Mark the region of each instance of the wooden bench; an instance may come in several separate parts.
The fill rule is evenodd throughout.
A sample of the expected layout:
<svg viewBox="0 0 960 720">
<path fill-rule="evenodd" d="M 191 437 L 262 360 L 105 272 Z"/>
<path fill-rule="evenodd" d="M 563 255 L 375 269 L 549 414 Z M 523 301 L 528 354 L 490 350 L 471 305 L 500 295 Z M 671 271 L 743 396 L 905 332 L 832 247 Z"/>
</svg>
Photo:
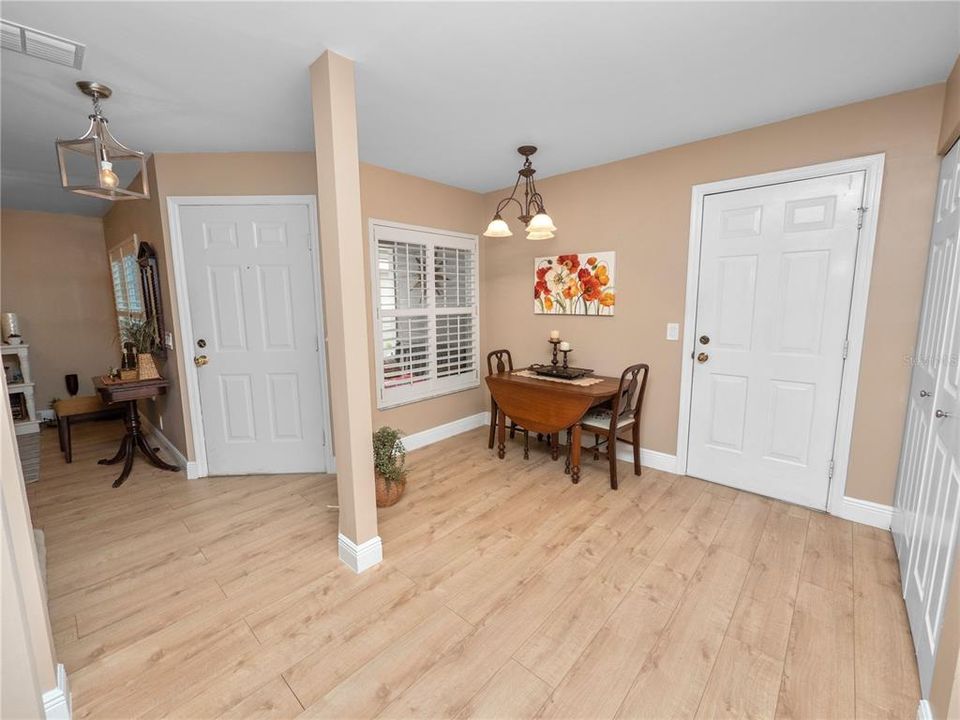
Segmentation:
<svg viewBox="0 0 960 720">
<path fill-rule="evenodd" d="M 77 396 L 59 400 L 54 405 L 54 410 L 57 418 L 60 448 L 65 455 L 66 463 L 72 463 L 71 422 L 95 419 L 102 419 L 122 416 L 123 407 L 105 405 L 97 394 L 89 396 Z"/>
</svg>

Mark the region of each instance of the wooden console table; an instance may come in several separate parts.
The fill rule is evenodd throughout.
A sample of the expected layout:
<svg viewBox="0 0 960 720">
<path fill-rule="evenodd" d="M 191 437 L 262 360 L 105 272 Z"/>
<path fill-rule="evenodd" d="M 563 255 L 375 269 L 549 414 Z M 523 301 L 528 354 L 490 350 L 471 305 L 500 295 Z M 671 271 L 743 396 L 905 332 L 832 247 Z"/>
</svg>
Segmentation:
<svg viewBox="0 0 960 720">
<path fill-rule="evenodd" d="M 117 452 L 112 458 L 99 460 L 98 464 L 111 465 L 124 461 L 124 465 L 119 477 L 113 482 L 112 487 L 117 488 L 125 482 L 131 471 L 136 450 L 139 449 L 151 464 L 161 469 L 169 471 L 179 471 L 179 467 L 167 463 L 159 458 L 142 433 L 137 404 L 138 400 L 152 398 L 165 393 L 168 383 L 161 378 L 147 380 L 125 381 L 113 381 L 100 376 L 93 378 L 93 385 L 106 405 L 124 405 L 126 431 Z"/>
</svg>

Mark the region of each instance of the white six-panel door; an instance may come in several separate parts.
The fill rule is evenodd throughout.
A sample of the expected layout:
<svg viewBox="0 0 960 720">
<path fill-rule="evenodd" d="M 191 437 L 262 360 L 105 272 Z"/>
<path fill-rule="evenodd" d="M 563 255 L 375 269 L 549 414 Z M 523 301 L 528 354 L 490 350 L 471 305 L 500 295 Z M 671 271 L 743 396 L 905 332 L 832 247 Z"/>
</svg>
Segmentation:
<svg viewBox="0 0 960 720">
<path fill-rule="evenodd" d="M 934 663 L 960 525 L 960 322 L 960 261 L 958 257 L 958 232 L 960 228 L 960 145 L 955 145 L 941 166 L 924 297 L 915 352 L 892 528 L 899 556 L 906 603 L 917 656 L 922 689 L 925 696 L 929 693 Z"/>
<path fill-rule="evenodd" d="M 687 465 L 689 475 L 821 509 L 826 507 L 859 233 L 865 174 L 861 171 L 709 195 L 704 199 Z"/>
<path fill-rule="evenodd" d="M 193 357 L 207 359 L 197 370 L 207 468 L 210 475 L 324 471 L 328 437 L 319 351 L 322 346 L 318 333 L 315 258 L 309 205 L 295 203 L 252 205 L 193 205 L 180 207 L 180 226 L 193 336 L 184 340 L 193 346 Z"/>
</svg>

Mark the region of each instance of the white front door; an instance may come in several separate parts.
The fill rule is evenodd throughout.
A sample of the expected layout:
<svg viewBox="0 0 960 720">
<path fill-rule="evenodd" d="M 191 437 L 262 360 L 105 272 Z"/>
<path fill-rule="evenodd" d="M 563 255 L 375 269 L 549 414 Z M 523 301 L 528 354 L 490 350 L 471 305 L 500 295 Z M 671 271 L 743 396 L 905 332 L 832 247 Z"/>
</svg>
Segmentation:
<svg viewBox="0 0 960 720">
<path fill-rule="evenodd" d="M 317 250 L 307 203 L 250 205 L 193 205 L 180 207 L 180 223 L 193 337 L 187 339 L 199 364 L 197 371 L 207 469 L 211 475 L 306 472 L 325 471 L 328 436 L 318 326 Z"/>
<path fill-rule="evenodd" d="M 954 146 L 942 163 L 921 318 L 915 354 L 892 528 L 899 556 L 907 608 L 918 659 L 918 666 L 924 697 L 929 691 L 960 523 L 960 305 L 960 267 L 958 259 L 958 232 L 960 228 L 960 144 Z"/>
<path fill-rule="evenodd" d="M 687 466 L 689 475 L 815 508 L 826 508 L 859 232 L 865 173 L 861 171 L 710 195 L 704 199 Z"/>
</svg>

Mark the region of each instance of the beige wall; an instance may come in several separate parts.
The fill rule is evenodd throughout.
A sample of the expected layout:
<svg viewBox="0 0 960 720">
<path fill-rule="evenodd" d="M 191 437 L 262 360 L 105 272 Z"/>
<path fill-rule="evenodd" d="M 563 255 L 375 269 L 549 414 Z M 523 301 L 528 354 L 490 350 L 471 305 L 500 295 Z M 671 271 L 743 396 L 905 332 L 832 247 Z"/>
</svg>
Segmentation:
<svg viewBox="0 0 960 720">
<path fill-rule="evenodd" d="M 93 393 L 91 377 L 106 372 L 109 366 L 120 364 L 116 319 L 101 219 L 73 215 L 5 210 L 0 214 L 0 310 L 18 313 L 24 339 L 30 346 L 31 371 L 36 385 L 35 395 L 38 410 L 47 408 L 52 397 L 68 397 L 63 375 L 78 373 L 82 395 Z"/>
<path fill-rule="evenodd" d="M 943 108 L 939 141 L 939 147 L 941 154 L 946 154 L 955 141 L 960 137 L 960 58 L 959 56 L 947 80 Z"/>
<path fill-rule="evenodd" d="M 613 375 L 629 364 L 643 360 L 652 366 L 641 439 L 645 448 L 675 454 L 680 384 L 681 343 L 665 340 L 665 324 L 683 321 L 691 190 L 692 185 L 882 152 L 887 154 L 847 489 L 848 496 L 892 504 L 910 370 L 904 358 L 913 352 L 939 162 L 936 152 L 944 89 L 936 85 L 822 112 L 542 180 L 537 184 L 560 231 L 552 241 L 526 241 L 514 219 L 514 238 L 483 240 L 484 276 L 482 311 L 487 317 L 510 321 L 488 322 L 484 350 L 497 346 L 511 348 L 517 361 L 525 363 L 547 358 L 547 332 L 555 327 L 575 346 L 574 362 Z M 618 306 L 615 318 L 534 316 L 532 312 L 532 258 L 569 251 L 617 251 Z M 486 195 L 488 215 L 503 192 Z"/>
<path fill-rule="evenodd" d="M 369 239 L 369 218 L 386 220 L 472 234 L 481 232 L 485 207 L 483 197 L 479 194 L 370 165 L 361 165 L 361 190 L 364 233 L 365 265 L 363 275 L 368 296 L 372 293 L 370 272 Z M 398 428 L 407 434 L 433 427 L 481 412 L 485 409 L 485 390 L 479 388 L 381 411 L 376 409 L 376 385 L 373 389 L 373 408 L 374 426 L 388 425 Z M 370 358 L 375 374 L 373 320 L 370 313 L 367 320 L 370 337 Z M 481 346 L 488 318 L 481 308 Z M 485 246 L 481 241 L 481 255 Z M 481 275 L 481 289 L 485 281 Z"/>
<path fill-rule="evenodd" d="M 241 195 L 317 195 L 316 165 L 313 153 L 187 153 L 154 155 L 148 167 L 153 195 L 149 202 L 117 203 L 103 220 L 108 248 L 135 233 L 155 246 L 166 282 L 164 289 L 165 322 L 168 330 L 174 333 L 176 351 L 170 352 L 162 373 L 172 382 L 166 397 L 158 400 L 158 409 L 163 418 L 163 433 L 191 459 L 195 458 L 185 398 L 180 391 L 186 383 L 180 356 L 180 339 L 172 266 L 166 261 L 169 253 L 169 232 L 166 205 L 168 196 Z M 365 262 L 362 273 L 369 297 L 367 228 L 370 217 L 464 232 L 478 232 L 484 208 L 482 195 L 369 165 L 361 164 L 360 172 Z M 483 392 L 478 389 L 381 412 L 376 410 L 373 399 L 374 427 L 388 423 L 410 434 L 484 410 Z M 157 414 L 146 410 L 153 423 Z M 373 345 L 368 346 L 372 358 Z"/>
</svg>

